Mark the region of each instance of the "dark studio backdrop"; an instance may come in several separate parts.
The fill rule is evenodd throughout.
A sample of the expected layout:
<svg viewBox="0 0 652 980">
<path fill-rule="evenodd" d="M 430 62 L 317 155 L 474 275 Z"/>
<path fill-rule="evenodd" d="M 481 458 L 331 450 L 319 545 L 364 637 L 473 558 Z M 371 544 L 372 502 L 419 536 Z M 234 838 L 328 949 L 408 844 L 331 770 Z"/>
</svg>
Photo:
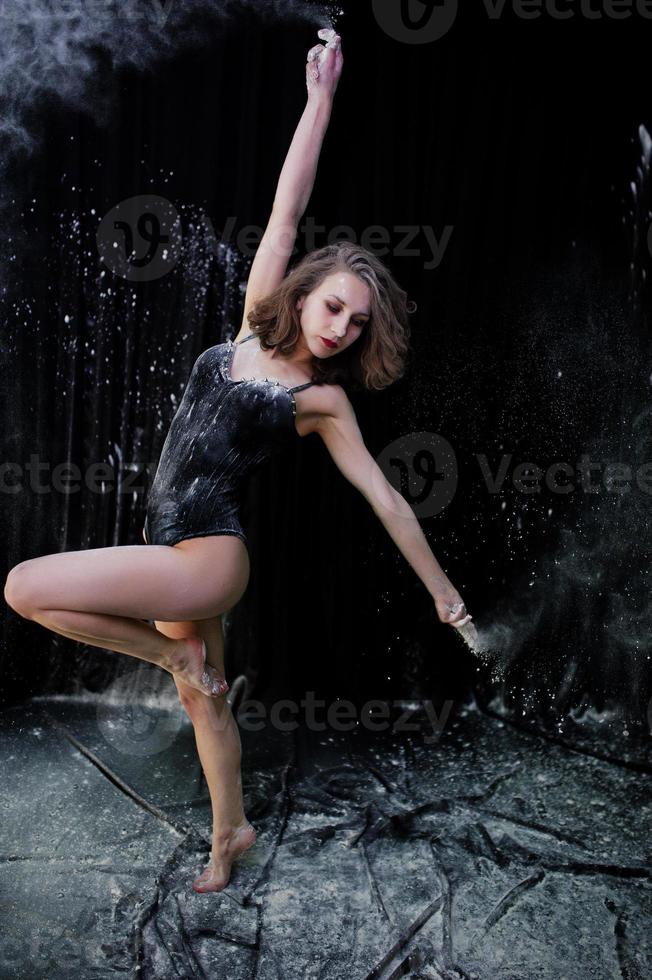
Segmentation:
<svg viewBox="0 0 652 980">
<path fill-rule="evenodd" d="M 351 396 L 369 451 L 377 457 L 397 439 L 414 448 L 417 433 L 437 433 L 452 445 L 458 465 L 457 489 L 447 506 L 420 521 L 424 534 L 475 618 L 502 649 L 500 680 L 436 619 L 433 602 L 364 499 L 340 474 L 316 435 L 307 438 L 262 469 L 252 484 L 244 516 L 251 546 L 252 576 L 246 595 L 227 619 L 227 677 L 246 670 L 258 695 L 304 696 L 462 699 L 470 688 L 482 704 L 554 731 L 562 715 L 602 711 L 612 735 L 649 733 L 649 490 L 613 491 L 600 476 L 606 460 L 638 468 L 651 460 L 648 297 L 648 177 L 644 159 L 645 130 L 652 129 L 649 83 L 650 21 L 489 17 L 482 5 L 467 6 L 445 36 L 431 44 L 400 43 L 379 25 L 370 4 L 350 4 L 337 23 L 346 61 L 306 218 L 325 231 L 299 231 L 297 258 L 344 224 L 359 238 L 371 225 L 384 227 L 390 244 L 384 260 L 419 308 L 411 318 L 411 354 L 406 377 L 386 391 Z M 305 102 L 304 60 L 320 22 L 307 16 L 264 20 L 246 9 L 226 24 L 203 15 L 198 4 L 195 39 L 148 65 L 116 69 L 101 48 L 81 105 L 62 104 L 55 91 L 29 110 L 29 127 L 39 138 L 31 151 L 8 157 L 4 194 L 3 459 L 23 468 L 3 471 L 2 530 L 6 571 L 21 560 L 53 552 L 140 543 L 146 495 L 169 424 L 197 355 L 237 332 L 252 252 L 241 232 L 267 221 L 280 168 Z M 3 697 L 9 702 L 47 691 L 103 690 L 125 658 L 58 637 L 3 610 Z M 182 230 L 174 264 L 156 279 L 128 279 L 102 260 L 97 231 L 103 218 L 133 196 L 155 194 L 176 208 Z M 576 473 L 569 492 L 525 490 L 511 479 L 519 462 L 576 464 L 584 453 L 596 462 L 597 493 L 584 490 Z M 65 493 L 52 487 L 54 466 L 105 464 L 103 489 Z M 412 494 L 424 484 L 407 453 Z M 504 483 L 489 492 L 502 460 L 507 459 Z M 433 259 L 432 236 L 444 247 L 439 261 Z"/>
</svg>

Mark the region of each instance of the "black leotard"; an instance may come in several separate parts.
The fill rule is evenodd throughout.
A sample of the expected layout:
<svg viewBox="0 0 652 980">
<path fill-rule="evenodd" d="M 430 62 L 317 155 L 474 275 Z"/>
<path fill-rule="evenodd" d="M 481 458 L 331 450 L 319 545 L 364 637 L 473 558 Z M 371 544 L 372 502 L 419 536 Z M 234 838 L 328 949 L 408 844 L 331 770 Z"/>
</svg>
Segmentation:
<svg viewBox="0 0 652 980">
<path fill-rule="evenodd" d="M 231 379 L 229 370 L 236 344 L 228 341 L 205 350 L 196 360 L 179 407 L 171 423 L 148 497 L 144 530 L 148 544 L 172 545 L 186 539 L 209 535 L 236 535 L 246 543 L 246 536 L 239 519 L 239 505 L 247 478 L 263 462 L 298 436 L 295 425 L 296 407 L 294 393 L 315 384 L 310 382 L 290 388 L 273 379 Z M 256 336 L 250 333 L 240 344 Z"/>
</svg>

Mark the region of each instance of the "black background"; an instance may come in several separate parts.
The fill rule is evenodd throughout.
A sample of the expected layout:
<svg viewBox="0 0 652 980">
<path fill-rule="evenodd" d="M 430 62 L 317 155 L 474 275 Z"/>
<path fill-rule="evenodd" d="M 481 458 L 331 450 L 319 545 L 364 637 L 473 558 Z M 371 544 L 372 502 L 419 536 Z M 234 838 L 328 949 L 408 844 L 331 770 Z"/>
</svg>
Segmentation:
<svg viewBox="0 0 652 980">
<path fill-rule="evenodd" d="M 488 493 L 476 457 L 485 453 L 495 472 L 502 453 L 546 467 L 558 459 L 574 464 L 582 452 L 639 465 L 648 461 L 649 338 L 645 281 L 648 210 L 639 216 L 637 248 L 630 185 L 640 164 L 639 125 L 650 129 L 649 20 L 521 19 L 509 13 L 491 21 L 481 5 L 467 5 L 448 34 L 433 44 L 399 44 L 380 29 L 368 4 L 352 5 L 338 22 L 346 63 L 307 214 L 326 227 L 385 225 L 395 246 L 402 224 L 454 230 L 440 266 L 430 270 L 423 255 L 388 254 L 384 259 L 419 309 L 412 317 L 412 353 L 406 378 L 382 393 L 354 396 L 354 408 L 371 454 L 410 432 L 435 431 L 452 443 L 460 466 L 457 493 L 445 511 L 420 522 L 429 543 L 481 626 L 504 622 L 513 630 L 507 683 L 501 691 L 516 713 L 554 717 L 578 705 L 616 706 L 631 725 L 645 724 L 649 690 L 648 494 L 519 494 L 508 481 L 501 495 Z M 203 41 L 145 72 L 121 72 L 106 120 L 50 102 L 35 116 L 43 140 L 32 157 L 16 160 L 9 178 L 16 197 L 7 217 L 21 245 L 5 297 L 5 459 L 25 463 L 33 452 L 52 464 L 75 459 L 82 468 L 121 449 L 124 462 L 155 465 L 179 394 L 200 351 L 237 331 L 249 257 L 235 257 L 228 272 L 199 239 L 190 258 L 158 281 L 134 284 L 103 270 L 93 242 L 98 220 L 121 200 L 151 191 L 170 199 L 182 213 L 208 216 L 217 236 L 235 218 L 234 236 L 247 225 L 265 226 L 282 162 L 305 102 L 304 61 L 318 28 L 305 22 L 269 23 L 244 12 L 220 31 L 207 23 Z M 361 496 L 343 478 L 315 435 L 256 476 L 246 510 L 253 568 L 248 592 L 230 617 L 227 676 L 248 669 L 259 694 L 276 688 L 289 696 L 458 698 L 470 686 L 490 697 L 492 682 L 452 630 L 438 623 L 430 597 Z M 138 495 L 2 494 L 6 568 L 42 553 L 140 542 L 147 476 Z M 103 688 L 120 658 L 58 638 L 4 609 L 4 694 L 10 701 L 48 689 Z"/>
</svg>

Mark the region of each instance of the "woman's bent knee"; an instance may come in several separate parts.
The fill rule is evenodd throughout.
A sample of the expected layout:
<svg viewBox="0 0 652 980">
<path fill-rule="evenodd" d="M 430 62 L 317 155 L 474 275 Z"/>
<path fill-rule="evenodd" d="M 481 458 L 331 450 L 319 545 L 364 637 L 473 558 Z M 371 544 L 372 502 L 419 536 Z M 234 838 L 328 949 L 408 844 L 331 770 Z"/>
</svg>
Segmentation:
<svg viewBox="0 0 652 980">
<path fill-rule="evenodd" d="M 25 618 L 30 618 L 37 608 L 36 597 L 31 579 L 31 575 L 28 567 L 30 563 L 26 561 L 21 563 L 10 570 L 5 583 L 4 594 L 5 601 L 12 609 Z"/>
</svg>

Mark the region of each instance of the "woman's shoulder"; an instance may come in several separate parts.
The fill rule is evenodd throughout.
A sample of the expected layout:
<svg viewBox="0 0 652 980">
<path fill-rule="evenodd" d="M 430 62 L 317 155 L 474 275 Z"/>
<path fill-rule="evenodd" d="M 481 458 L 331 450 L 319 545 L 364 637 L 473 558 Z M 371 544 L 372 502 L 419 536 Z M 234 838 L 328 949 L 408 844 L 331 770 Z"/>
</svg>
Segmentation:
<svg viewBox="0 0 652 980">
<path fill-rule="evenodd" d="M 346 391 L 340 384 L 324 382 L 320 384 L 315 384 L 308 390 L 312 396 L 311 401 L 313 401 L 316 410 L 325 415 L 334 414 L 338 414 L 341 410 L 349 401 Z"/>
<path fill-rule="evenodd" d="M 194 369 L 201 367 L 207 364 L 211 364 L 222 356 L 228 349 L 228 342 L 222 342 L 204 349 L 199 353 L 194 362 Z"/>
<path fill-rule="evenodd" d="M 333 383 L 314 384 L 300 394 L 301 399 L 297 421 L 297 427 L 301 435 L 307 435 L 318 430 L 323 421 L 328 418 L 341 417 L 346 414 L 350 404 L 347 394 L 341 385 Z"/>
</svg>

